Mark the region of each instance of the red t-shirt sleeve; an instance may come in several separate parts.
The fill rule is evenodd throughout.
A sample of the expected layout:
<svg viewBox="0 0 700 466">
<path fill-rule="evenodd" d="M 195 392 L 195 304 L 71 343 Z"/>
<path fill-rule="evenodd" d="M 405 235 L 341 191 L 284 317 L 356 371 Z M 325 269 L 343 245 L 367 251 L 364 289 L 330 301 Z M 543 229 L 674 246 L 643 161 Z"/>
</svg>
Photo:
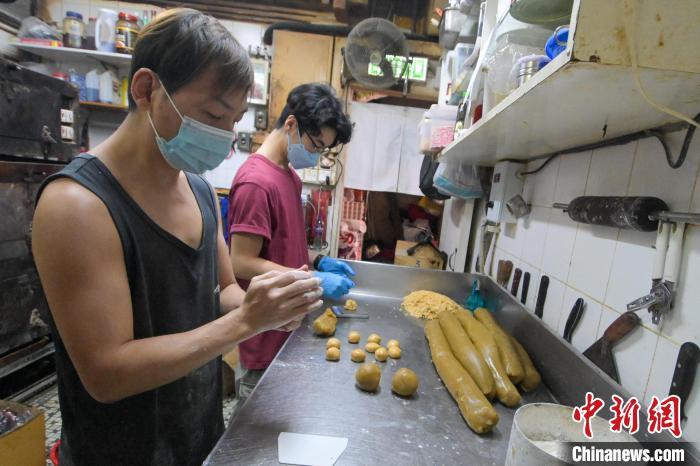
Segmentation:
<svg viewBox="0 0 700 466">
<path fill-rule="evenodd" d="M 229 206 L 230 212 L 230 218 L 229 235 L 240 233 L 247 233 L 261 236 L 270 242 L 272 231 L 271 211 L 267 194 L 263 188 L 253 183 L 244 183 L 236 186 Z"/>
</svg>

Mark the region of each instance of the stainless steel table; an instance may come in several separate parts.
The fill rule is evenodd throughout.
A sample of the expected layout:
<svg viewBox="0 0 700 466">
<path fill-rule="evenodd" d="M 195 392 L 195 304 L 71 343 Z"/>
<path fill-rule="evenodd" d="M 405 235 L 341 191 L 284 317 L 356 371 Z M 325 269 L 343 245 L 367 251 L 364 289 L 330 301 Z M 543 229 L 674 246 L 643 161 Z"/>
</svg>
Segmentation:
<svg viewBox="0 0 700 466">
<path fill-rule="evenodd" d="M 514 411 L 494 401 L 500 419 L 493 431 L 485 435 L 477 435 L 470 430 L 461 416 L 457 406 L 437 376 L 423 332 L 423 322 L 407 315 L 400 310 L 401 299 L 408 291 L 429 289 L 445 293 L 462 302 L 466 297 L 474 275 L 449 273 L 363 263 L 352 263 L 357 271 L 357 287 L 351 295 L 359 304 L 358 313 L 369 313 L 369 320 L 340 319 L 335 336 L 342 341 L 340 362 L 325 361 L 325 346 L 327 339 L 314 336 L 310 325 L 318 313 L 307 318 L 301 327 L 292 335 L 244 406 L 236 413 L 227 430 L 205 463 L 210 466 L 227 465 L 277 465 L 277 439 L 280 432 L 287 432 L 347 437 L 350 442 L 336 465 L 392 464 L 435 464 L 503 465 Z M 625 393 L 609 385 L 610 380 L 587 361 L 582 360 L 564 340 L 552 334 L 532 315 L 486 277 L 479 277 L 494 306 L 502 311 L 496 315 L 504 326 L 515 334 L 532 354 L 536 364 L 545 360 L 549 365 L 542 372 L 545 380 L 559 389 L 559 402 L 570 405 L 583 399 L 586 390 L 591 389 L 600 397 L 608 393 Z M 347 335 L 352 329 L 362 333 L 362 345 L 370 333 L 379 333 L 385 342 L 392 338 L 399 339 L 402 349 L 401 359 L 380 363 L 382 375 L 379 391 L 375 394 L 363 392 L 355 386 L 354 374 L 359 365 L 350 361 L 350 351 L 358 346 L 347 343 Z M 413 398 L 405 399 L 390 392 L 392 376 L 399 367 L 409 367 L 418 374 L 420 381 L 419 391 Z M 556 400 L 544 385 L 533 393 L 523 395 L 523 403 Z M 579 388 L 571 380 L 587 381 Z M 373 355 L 368 354 L 367 361 L 374 361 Z"/>
</svg>

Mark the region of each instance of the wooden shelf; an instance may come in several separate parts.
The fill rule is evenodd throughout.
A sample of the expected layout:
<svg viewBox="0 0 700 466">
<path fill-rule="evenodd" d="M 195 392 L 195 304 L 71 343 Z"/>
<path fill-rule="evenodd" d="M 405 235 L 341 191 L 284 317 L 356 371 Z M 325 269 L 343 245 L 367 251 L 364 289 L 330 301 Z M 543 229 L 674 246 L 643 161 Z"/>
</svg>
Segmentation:
<svg viewBox="0 0 700 466">
<path fill-rule="evenodd" d="M 129 68 L 131 61 L 131 55 L 103 52 L 65 47 L 55 47 L 22 43 L 18 42 L 13 44 L 16 48 L 51 60 L 56 62 L 75 61 L 87 62 L 93 64 L 99 62 L 109 64 L 121 68 Z"/>
<path fill-rule="evenodd" d="M 356 82 L 351 82 L 349 85 L 353 91 L 375 94 L 380 94 L 389 97 L 404 99 L 411 101 L 416 101 L 433 104 L 437 102 L 438 98 L 438 92 L 436 91 L 426 89 L 425 87 L 409 84 L 409 93 L 404 96 L 402 91 L 399 91 L 391 89 L 383 89 L 366 87 Z"/>
<path fill-rule="evenodd" d="M 122 112 L 128 112 L 128 107 L 120 104 L 112 104 L 99 102 L 85 101 L 80 101 L 81 107 L 93 110 L 117 111 Z"/>
<path fill-rule="evenodd" d="M 571 40 L 565 51 L 492 109 L 477 123 L 460 134 L 440 155 L 440 161 L 463 161 L 471 164 L 490 166 L 503 159 L 523 160 L 676 122 L 675 118 L 653 108 L 639 93 L 630 63 L 624 26 L 623 3 L 604 0 L 574 0 Z M 691 52 L 687 44 L 700 42 L 700 30 L 693 21 L 700 16 L 700 3 L 695 0 L 674 0 L 671 6 L 662 0 L 637 3 L 635 44 L 638 55 L 640 78 L 648 95 L 657 102 L 691 117 L 700 112 L 700 61 Z M 664 30 L 675 32 L 664 36 Z"/>
</svg>

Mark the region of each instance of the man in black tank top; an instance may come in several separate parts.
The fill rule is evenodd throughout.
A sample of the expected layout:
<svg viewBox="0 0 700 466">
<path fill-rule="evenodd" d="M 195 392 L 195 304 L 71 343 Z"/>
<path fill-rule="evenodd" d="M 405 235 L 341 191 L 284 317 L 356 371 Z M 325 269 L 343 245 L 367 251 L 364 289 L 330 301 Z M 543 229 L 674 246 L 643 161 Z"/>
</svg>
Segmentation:
<svg viewBox="0 0 700 466">
<path fill-rule="evenodd" d="M 319 281 L 304 269 L 283 273 L 270 273 L 254 278 L 245 294 L 236 283 L 222 232 L 222 224 L 214 192 L 199 174 L 220 164 L 231 148 L 233 126 L 246 111 L 247 94 L 253 82 L 252 67 L 245 51 L 218 21 L 191 9 L 173 9 L 162 14 L 141 31 L 132 59 L 128 116 L 112 136 L 91 151 L 74 159 L 64 170 L 48 179 L 39 191 L 33 226 L 33 253 L 52 315 L 62 424 L 60 465 L 200 465 L 223 432 L 220 356 L 238 343 L 266 330 L 289 328 L 290 323 L 321 306 Z"/>
</svg>

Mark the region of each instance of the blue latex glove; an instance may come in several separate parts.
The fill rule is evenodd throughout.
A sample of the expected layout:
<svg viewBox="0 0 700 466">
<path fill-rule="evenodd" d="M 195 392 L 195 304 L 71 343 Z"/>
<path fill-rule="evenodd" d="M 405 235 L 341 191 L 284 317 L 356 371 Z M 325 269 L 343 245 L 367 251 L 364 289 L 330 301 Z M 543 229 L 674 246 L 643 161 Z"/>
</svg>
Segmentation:
<svg viewBox="0 0 700 466">
<path fill-rule="evenodd" d="M 330 272 L 338 274 L 343 274 L 350 277 L 355 275 L 355 271 L 347 264 L 339 260 L 325 256 L 321 258 L 318 264 L 318 270 L 324 272 Z"/>
<path fill-rule="evenodd" d="M 321 280 L 321 286 L 323 289 L 323 297 L 337 300 L 348 293 L 350 289 L 356 285 L 352 281 L 342 274 L 337 274 L 330 272 L 315 271 L 314 275 Z"/>
</svg>

